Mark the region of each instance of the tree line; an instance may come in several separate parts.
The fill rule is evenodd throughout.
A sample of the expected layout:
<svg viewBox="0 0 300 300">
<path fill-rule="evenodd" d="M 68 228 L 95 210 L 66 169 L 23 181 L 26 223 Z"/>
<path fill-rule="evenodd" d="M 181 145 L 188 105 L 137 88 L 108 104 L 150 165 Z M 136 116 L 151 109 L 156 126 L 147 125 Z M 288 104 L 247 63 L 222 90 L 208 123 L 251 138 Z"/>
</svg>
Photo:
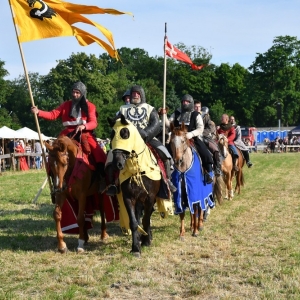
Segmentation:
<svg viewBox="0 0 300 300">
<path fill-rule="evenodd" d="M 187 54 L 197 66 L 205 63 L 206 67 L 199 71 L 193 70 L 187 64 L 168 58 L 167 63 L 166 102 L 170 114 L 180 105 L 180 99 L 186 93 L 190 94 L 196 99 L 201 101 L 203 106 L 209 107 L 212 119 L 218 124 L 222 113 L 232 114 L 236 117 L 237 123 L 245 126 L 268 127 L 275 127 L 278 123 L 277 107 L 280 102 L 282 126 L 292 126 L 300 124 L 300 42 L 297 37 L 287 36 L 279 36 L 274 38 L 272 47 L 264 53 L 258 53 L 250 66 L 246 69 L 238 63 L 231 65 L 224 63 L 219 65 L 211 64 L 212 55 L 204 48 L 200 46 L 194 46 L 188 47 L 181 42 L 175 46 Z M 118 50 L 122 61 L 116 61 L 105 53 L 98 56 L 92 55 L 86 55 L 84 52 L 73 54 L 67 60 L 58 60 L 56 67 L 52 68 L 48 74 L 43 76 L 36 73 L 29 73 L 30 81 L 35 104 L 42 110 L 51 110 L 70 97 L 72 84 L 80 79 L 87 87 L 87 98 L 97 106 L 99 127 L 95 130 L 98 137 L 107 137 L 111 133 L 106 118 L 114 116 L 123 103 L 121 98 L 125 91 L 135 84 L 143 85 L 148 103 L 157 108 L 162 107 L 163 91 L 164 58 L 157 56 L 151 58 L 145 50 L 138 48 L 131 49 L 124 46 Z M 0 127 L 5 126 L 15 129 L 26 126 L 32 129 L 36 128 L 33 116 L 30 112 L 31 103 L 26 80 L 24 75 L 12 80 L 4 80 L 9 73 L 5 68 L 5 62 L 0 60 Z M 60 131 L 62 126 L 60 121 L 51 122 L 40 119 L 41 132 L 49 136 L 56 136 Z"/>
</svg>

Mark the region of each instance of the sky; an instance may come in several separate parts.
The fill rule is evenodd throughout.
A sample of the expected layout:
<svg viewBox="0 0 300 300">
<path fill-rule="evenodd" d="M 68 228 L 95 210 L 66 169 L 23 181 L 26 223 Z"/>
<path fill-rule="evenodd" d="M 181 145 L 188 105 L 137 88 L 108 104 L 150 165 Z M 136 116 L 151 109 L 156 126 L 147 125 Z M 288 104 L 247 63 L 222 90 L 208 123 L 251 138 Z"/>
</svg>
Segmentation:
<svg viewBox="0 0 300 300">
<path fill-rule="evenodd" d="M 247 69 L 254 62 L 257 54 L 266 52 L 272 45 L 275 37 L 289 35 L 299 38 L 300 32 L 300 0 L 183 0 L 70 0 L 71 3 L 90 5 L 95 5 L 104 8 L 110 8 L 133 13 L 134 17 L 127 15 L 114 16 L 110 15 L 91 15 L 85 16 L 101 24 L 112 32 L 116 47 L 140 48 L 148 52 L 151 57 L 164 56 L 163 49 L 165 30 L 165 24 L 167 24 L 167 37 L 171 44 L 183 43 L 188 47 L 195 45 L 203 47 L 212 54 L 211 63 L 218 65 L 225 63 L 233 64 L 238 63 Z M 84 52 L 88 55 L 93 54 L 98 56 L 105 52 L 99 45 L 80 46 L 75 37 L 58 37 L 22 43 L 21 46 L 27 71 L 46 75 L 57 65 L 57 61 L 68 59 L 73 53 Z M 13 79 L 25 74 L 8 0 L 1 0 L 0 21 L 1 40 L 0 45 L 0 60 L 5 63 L 4 68 L 11 74 L 4 79 Z M 106 39 L 94 27 L 80 23 L 75 25 L 101 38 Z"/>
</svg>

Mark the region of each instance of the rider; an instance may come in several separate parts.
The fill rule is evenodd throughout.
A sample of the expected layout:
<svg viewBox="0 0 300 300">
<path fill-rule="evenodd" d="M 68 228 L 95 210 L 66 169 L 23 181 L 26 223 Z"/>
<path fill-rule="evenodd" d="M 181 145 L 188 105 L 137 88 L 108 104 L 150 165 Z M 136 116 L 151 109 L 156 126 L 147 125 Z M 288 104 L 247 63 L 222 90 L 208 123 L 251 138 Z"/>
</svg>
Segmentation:
<svg viewBox="0 0 300 300">
<path fill-rule="evenodd" d="M 248 168 L 251 168 L 253 164 L 252 163 L 250 160 L 249 153 L 249 151 L 247 147 L 242 140 L 242 137 L 241 130 L 240 126 L 236 124 L 235 119 L 235 117 L 231 115 L 230 118 L 230 122 L 235 129 L 236 135 L 234 142 L 235 146 L 240 149 L 246 161 Z"/>
<path fill-rule="evenodd" d="M 171 175 L 171 164 L 172 158 L 170 154 L 166 148 L 159 140 L 155 138 L 158 134 L 161 129 L 158 114 L 154 107 L 146 103 L 146 99 L 144 90 L 140 85 L 136 85 L 131 88 L 130 93 L 130 105 L 121 105 L 119 113 L 124 115 L 127 120 L 128 120 L 136 126 L 141 136 L 145 142 L 150 144 L 158 153 L 164 164 L 166 170 L 167 182 L 169 186 L 170 191 L 174 193 L 177 189 L 172 183 L 170 179 Z M 106 171 L 108 178 L 108 182 L 109 186 L 106 192 L 107 195 L 113 195 L 117 194 L 117 188 L 114 182 L 114 171 L 111 164 L 111 157 L 108 157 L 106 164 Z"/>
<path fill-rule="evenodd" d="M 129 89 L 127 90 L 126 90 L 122 97 L 123 102 L 124 100 L 124 105 L 126 105 L 130 104 L 130 89 Z"/>
<path fill-rule="evenodd" d="M 182 97 L 181 102 L 181 107 L 176 109 L 169 119 L 165 118 L 166 127 L 170 127 L 170 122 L 174 122 L 174 126 L 179 127 L 183 121 L 187 127 L 188 125 L 188 131 L 186 134 L 187 139 L 193 139 L 197 150 L 201 158 L 205 172 L 204 178 L 206 183 L 212 183 L 213 179 L 210 175 L 212 171 L 213 160 L 211 155 L 202 140 L 202 136 L 204 127 L 202 118 L 199 112 L 194 110 L 194 100 L 192 96 L 187 94 Z"/>
<path fill-rule="evenodd" d="M 195 107 L 196 105 L 200 106 L 201 113 L 203 121 L 204 126 L 203 135 L 203 140 L 205 144 L 213 155 L 214 165 L 214 172 L 216 176 L 218 176 L 222 175 L 220 155 L 218 146 L 216 142 L 216 128 L 215 123 L 211 120 L 208 107 L 202 107 L 201 109 L 201 102 L 199 101 L 195 101 Z"/>
<path fill-rule="evenodd" d="M 31 112 L 44 119 L 50 120 L 54 120 L 60 117 L 64 128 L 59 135 L 65 135 L 70 136 L 75 135 L 79 132 L 83 133 L 87 138 L 87 140 L 96 163 L 96 171 L 104 178 L 104 168 L 106 156 L 97 141 L 92 131 L 97 127 L 97 114 L 95 105 L 90 102 L 86 99 L 86 86 L 82 82 L 78 81 L 73 86 L 71 91 L 72 99 L 64 102 L 58 107 L 50 112 L 41 110 L 34 106 L 31 108 Z"/>
<path fill-rule="evenodd" d="M 234 144 L 234 142 L 236 135 L 235 129 L 229 121 L 229 117 L 227 114 L 223 114 L 221 118 L 221 123 L 218 128 L 217 131 L 218 134 L 223 134 L 227 137 L 228 141 L 228 146 L 231 150 L 233 154 L 233 163 L 234 169 L 235 171 L 239 171 L 239 169 L 237 165 L 237 161 L 239 156 L 238 154 L 238 150 L 236 148 Z"/>
</svg>

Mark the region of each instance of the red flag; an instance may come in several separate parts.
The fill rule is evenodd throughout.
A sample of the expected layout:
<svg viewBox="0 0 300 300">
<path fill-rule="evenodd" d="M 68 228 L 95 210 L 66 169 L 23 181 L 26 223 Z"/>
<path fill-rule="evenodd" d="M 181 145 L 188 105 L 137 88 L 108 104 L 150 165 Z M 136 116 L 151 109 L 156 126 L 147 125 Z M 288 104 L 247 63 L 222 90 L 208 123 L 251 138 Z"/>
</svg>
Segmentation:
<svg viewBox="0 0 300 300">
<path fill-rule="evenodd" d="M 192 69 L 196 70 L 200 70 L 206 65 L 202 65 L 198 66 L 194 64 L 193 63 L 191 59 L 184 53 L 178 49 L 174 46 L 167 40 L 166 47 L 166 55 L 175 59 L 182 61 L 191 65 Z"/>
</svg>

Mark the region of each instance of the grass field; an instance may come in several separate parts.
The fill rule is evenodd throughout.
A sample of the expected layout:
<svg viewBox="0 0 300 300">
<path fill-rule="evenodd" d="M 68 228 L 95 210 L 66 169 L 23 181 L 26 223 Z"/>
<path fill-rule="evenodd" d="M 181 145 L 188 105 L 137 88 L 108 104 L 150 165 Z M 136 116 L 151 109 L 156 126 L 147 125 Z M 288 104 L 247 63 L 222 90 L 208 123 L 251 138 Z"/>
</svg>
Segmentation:
<svg viewBox="0 0 300 300">
<path fill-rule="evenodd" d="M 150 248 L 142 249 L 142 256 L 138 260 L 129 254 L 131 247 L 131 237 L 122 236 L 117 223 L 108 224 L 109 239 L 101 243 L 99 239 L 100 223 L 96 214 L 94 227 L 90 232 L 90 242 L 86 252 L 82 255 L 76 254 L 77 236 L 67 235 L 65 239 L 70 250 L 65 256 L 56 252 L 56 234 L 52 217 L 52 206 L 47 185 L 35 205 L 31 203 L 46 177 L 44 171 L 14 172 L 4 172 L 0 179 L 0 299 L 149 299 L 300 299 L 300 209 L 299 204 L 300 194 L 299 185 L 300 153 L 256 154 L 250 154 L 254 165 L 252 169 L 244 168 L 246 184 L 239 195 L 212 210 L 203 232 L 196 238 L 191 236 L 187 226 L 185 242 L 179 240 L 179 216 L 171 216 L 163 220 L 155 212 L 152 219 L 153 235 L 153 243 Z"/>
</svg>

